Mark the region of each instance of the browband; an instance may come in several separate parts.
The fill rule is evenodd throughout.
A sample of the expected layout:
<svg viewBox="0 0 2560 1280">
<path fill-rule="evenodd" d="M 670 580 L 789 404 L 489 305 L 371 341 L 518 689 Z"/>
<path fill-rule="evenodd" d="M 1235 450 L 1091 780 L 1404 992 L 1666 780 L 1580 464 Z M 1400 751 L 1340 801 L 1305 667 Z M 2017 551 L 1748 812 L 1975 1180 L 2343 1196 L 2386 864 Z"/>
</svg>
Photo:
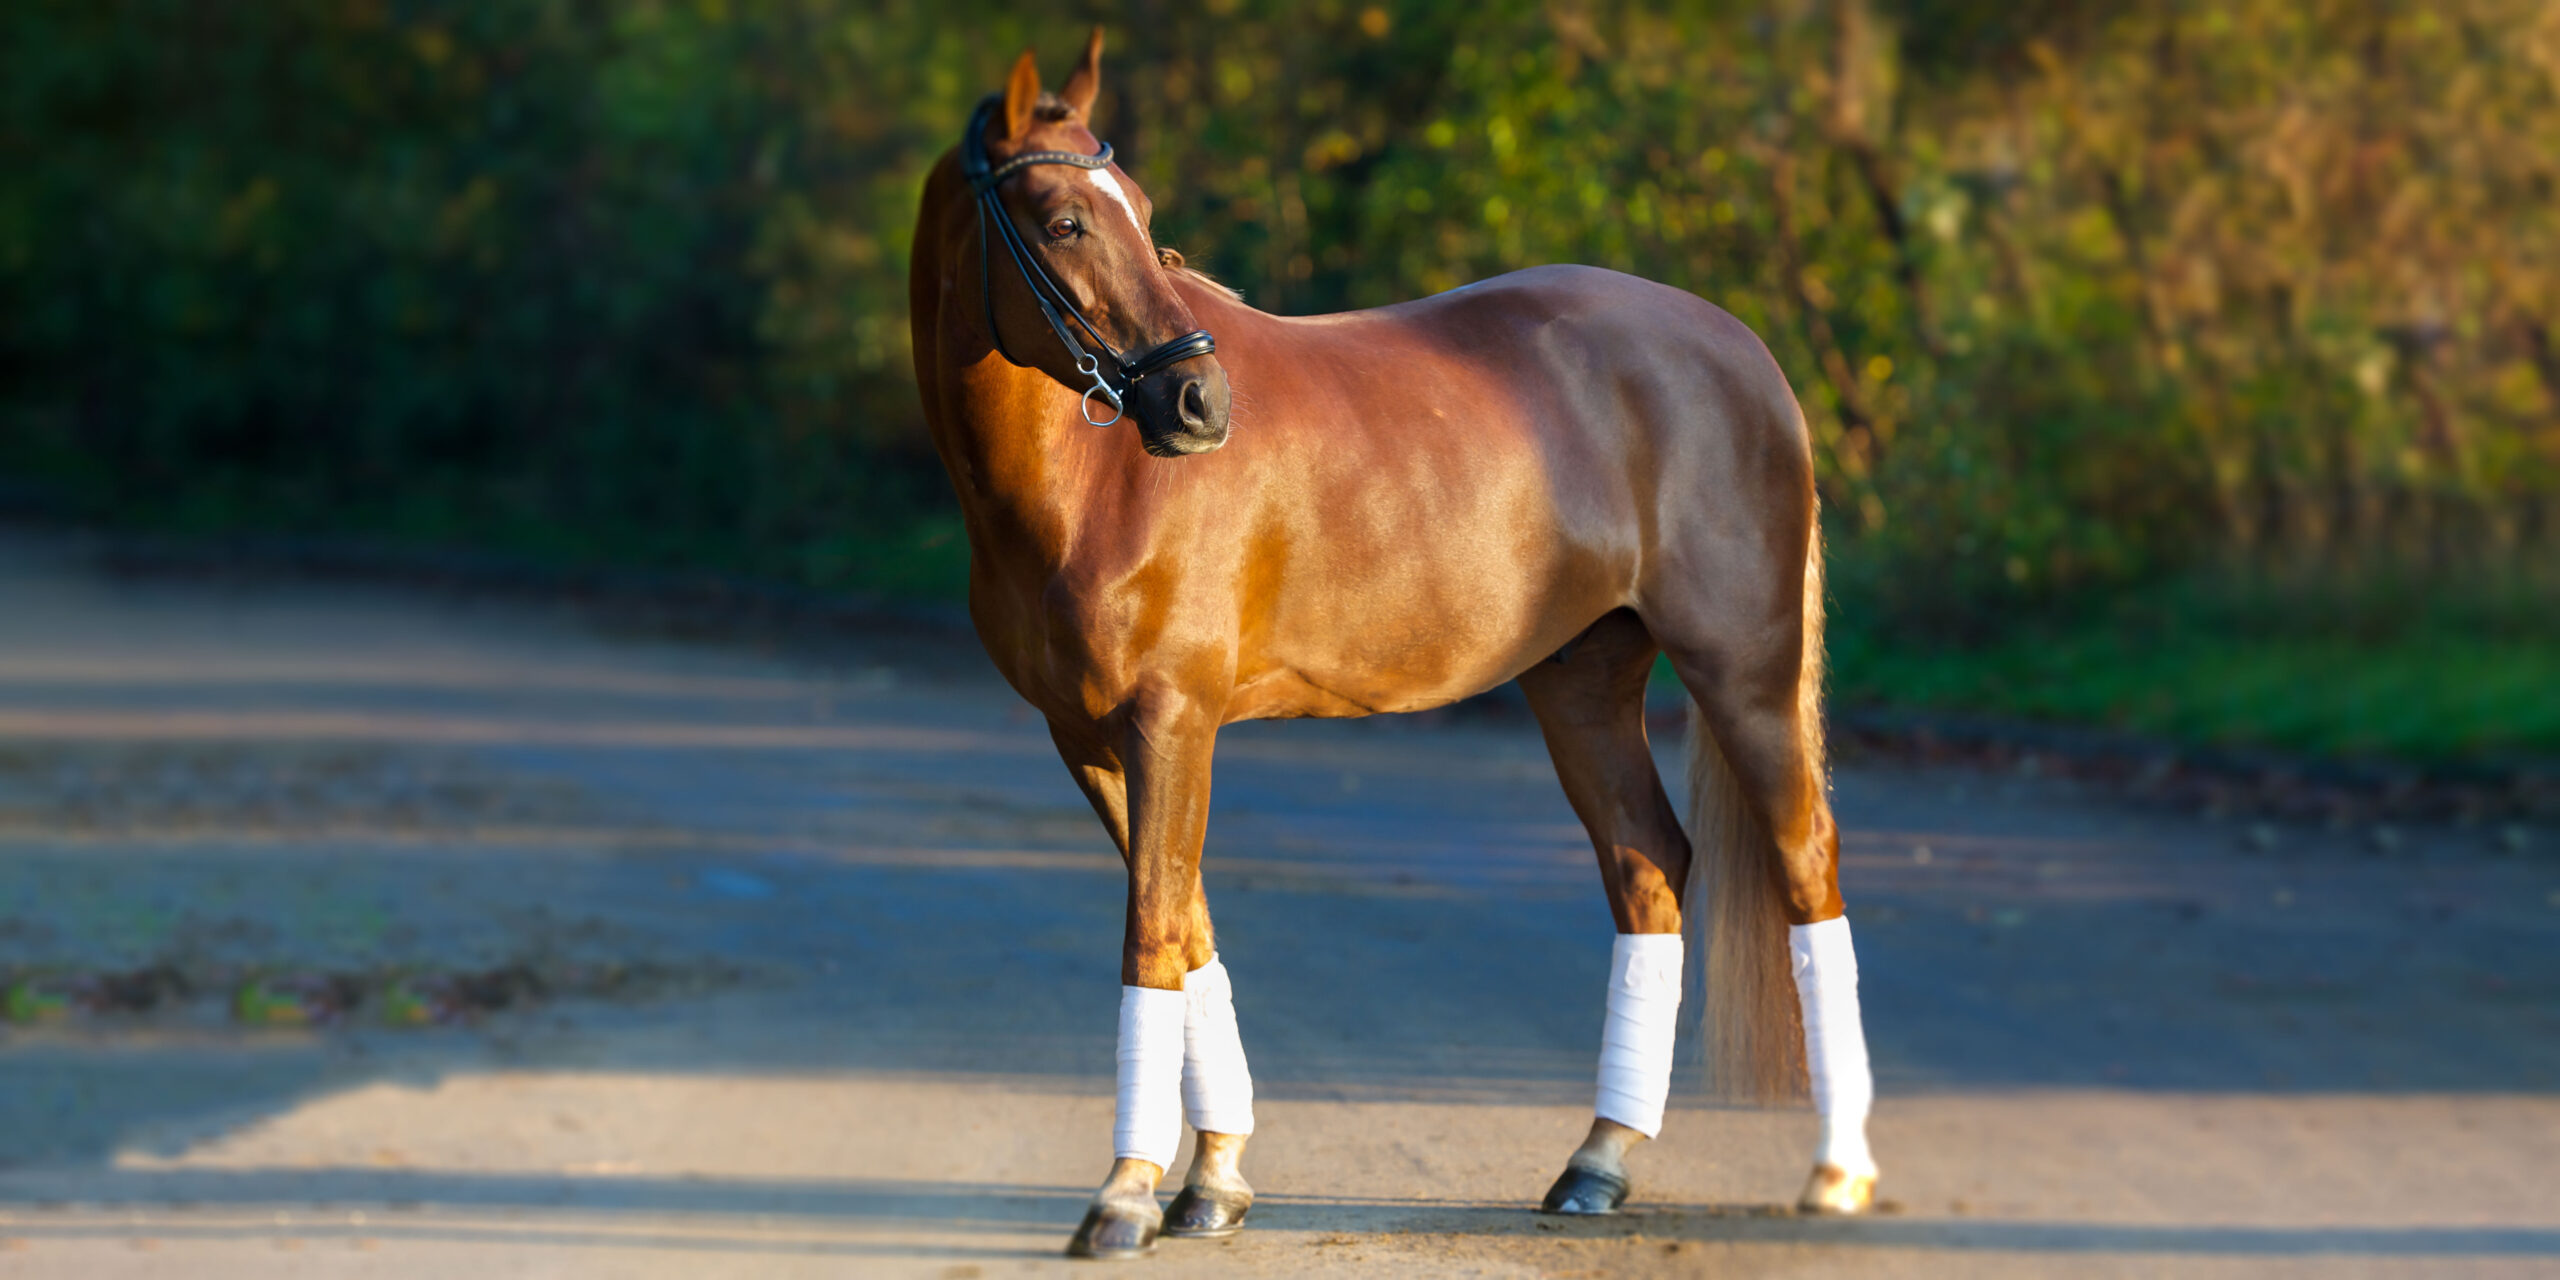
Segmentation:
<svg viewBox="0 0 2560 1280">
<path fill-rule="evenodd" d="M 993 186 L 1020 169 L 1041 164 L 1063 164 L 1087 170 L 1103 168 L 1112 163 L 1113 148 L 1106 140 L 1098 152 L 1090 155 L 1067 151 L 1054 150 L 1023 153 L 990 170 L 981 147 L 964 158 L 964 174 L 968 167 L 966 160 L 974 157 L 979 172 L 970 176 L 973 188 L 981 192 Z"/>
</svg>

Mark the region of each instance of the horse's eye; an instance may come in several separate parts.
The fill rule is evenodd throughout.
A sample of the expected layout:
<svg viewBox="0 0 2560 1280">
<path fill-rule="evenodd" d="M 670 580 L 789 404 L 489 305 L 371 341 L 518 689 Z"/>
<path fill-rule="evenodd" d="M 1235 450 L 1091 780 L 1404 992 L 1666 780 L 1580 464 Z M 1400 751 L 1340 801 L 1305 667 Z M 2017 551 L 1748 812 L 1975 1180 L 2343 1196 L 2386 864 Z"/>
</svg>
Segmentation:
<svg viewBox="0 0 2560 1280">
<path fill-rule="evenodd" d="M 1061 217 L 1050 222 L 1045 229 L 1049 237 L 1054 240 L 1063 240 L 1075 234 L 1078 230 L 1078 224 L 1071 218 Z"/>
</svg>

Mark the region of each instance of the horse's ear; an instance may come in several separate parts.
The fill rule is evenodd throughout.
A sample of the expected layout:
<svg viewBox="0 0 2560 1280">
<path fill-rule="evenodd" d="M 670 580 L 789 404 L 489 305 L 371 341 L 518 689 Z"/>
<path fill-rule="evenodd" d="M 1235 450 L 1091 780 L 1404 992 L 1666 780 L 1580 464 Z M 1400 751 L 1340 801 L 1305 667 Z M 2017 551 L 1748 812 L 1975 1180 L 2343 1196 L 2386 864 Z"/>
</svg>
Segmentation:
<svg viewBox="0 0 2560 1280">
<path fill-rule="evenodd" d="M 1041 89 L 1035 56 L 1032 50 L 1026 49 L 1013 66 L 1006 85 L 1003 113 L 1007 138 L 1021 138 L 1028 133 Z"/>
<path fill-rule="evenodd" d="M 1097 24 L 1092 29 L 1081 59 L 1061 89 L 1061 96 L 1079 117 L 1089 119 L 1091 107 L 1098 93 L 1101 57 L 1104 43 L 1103 28 Z"/>
</svg>

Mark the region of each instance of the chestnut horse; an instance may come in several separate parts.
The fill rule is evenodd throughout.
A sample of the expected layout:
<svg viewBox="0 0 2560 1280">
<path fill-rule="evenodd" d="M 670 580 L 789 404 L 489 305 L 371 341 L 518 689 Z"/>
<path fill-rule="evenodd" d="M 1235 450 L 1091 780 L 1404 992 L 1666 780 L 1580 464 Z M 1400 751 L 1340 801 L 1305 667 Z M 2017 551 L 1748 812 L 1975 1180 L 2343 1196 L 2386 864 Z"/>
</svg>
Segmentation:
<svg viewBox="0 0 2560 1280">
<path fill-rule="evenodd" d="M 1677 289 L 1594 268 L 1538 267 L 1393 307 L 1301 319 L 1260 313 L 1150 240 L 1151 202 L 1088 128 L 1102 49 L 1099 29 L 1061 90 L 1045 94 L 1028 51 L 925 182 L 911 262 L 913 356 L 933 439 L 957 493 L 971 547 L 970 612 L 1006 680 L 1035 708 L 1128 867 L 1115 1160 L 1069 1250 L 1090 1257 L 1147 1252 L 1158 1236 L 1230 1233 L 1252 1201 L 1237 1164 L 1252 1125 L 1250 1085 L 1199 873 L 1216 736 L 1229 721 L 1418 711 L 1518 680 L 1593 848 L 1618 933 L 1594 1125 L 1547 1197 L 1546 1212 L 1610 1212 L 1627 1196 L 1626 1152 L 1660 1126 L 1688 920 L 1704 951 L 1710 1073 L 1727 1098 L 1800 1097 L 1807 1067 L 1825 1131 L 1803 1206 L 1852 1213 L 1871 1202 L 1875 1170 L 1863 1138 L 1868 1082 L 1820 743 L 1821 578 L 1812 448 L 1792 389 L 1760 340 L 1729 313 Z M 1677 821 L 1648 749 L 1642 700 L 1659 652 L 1691 696 L 1690 833 Z M 1182 1192 L 1157 1206 L 1186 1113 L 1199 1138 Z"/>
</svg>

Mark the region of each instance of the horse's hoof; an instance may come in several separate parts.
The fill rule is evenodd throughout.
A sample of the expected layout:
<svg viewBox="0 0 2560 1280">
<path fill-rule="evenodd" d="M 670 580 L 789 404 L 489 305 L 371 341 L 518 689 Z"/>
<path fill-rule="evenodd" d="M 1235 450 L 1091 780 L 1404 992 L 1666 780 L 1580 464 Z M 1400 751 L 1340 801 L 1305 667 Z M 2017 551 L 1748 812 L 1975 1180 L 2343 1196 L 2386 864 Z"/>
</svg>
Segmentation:
<svg viewBox="0 0 2560 1280">
<path fill-rule="evenodd" d="M 1251 1192 L 1223 1191 L 1184 1186 L 1166 1208 L 1163 1231 L 1165 1235 L 1183 1238 L 1224 1238 L 1239 1233 L 1253 1201 Z"/>
<path fill-rule="evenodd" d="M 1125 1207 L 1096 1204 L 1091 1206 L 1067 1246 L 1066 1253 L 1071 1257 L 1106 1260 L 1142 1257 L 1153 1253 L 1163 1224 L 1162 1212 L 1138 1212 Z"/>
<path fill-rule="evenodd" d="M 1799 1199 L 1798 1208 L 1800 1213 L 1852 1215 L 1866 1212 L 1873 1206 L 1876 1173 L 1852 1174 L 1838 1166 L 1825 1163 L 1815 1167 Z"/>
<path fill-rule="evenodd" d="M 1569 1166 L 1547 1193 L 1539 1211 L 1546 1214 L 1573 1216 L 1607 1215 L 1616 1212 L 1626 1199 L 1630 1188 L 1627 1179 L 1599 1170 Z"/>
</svg>

